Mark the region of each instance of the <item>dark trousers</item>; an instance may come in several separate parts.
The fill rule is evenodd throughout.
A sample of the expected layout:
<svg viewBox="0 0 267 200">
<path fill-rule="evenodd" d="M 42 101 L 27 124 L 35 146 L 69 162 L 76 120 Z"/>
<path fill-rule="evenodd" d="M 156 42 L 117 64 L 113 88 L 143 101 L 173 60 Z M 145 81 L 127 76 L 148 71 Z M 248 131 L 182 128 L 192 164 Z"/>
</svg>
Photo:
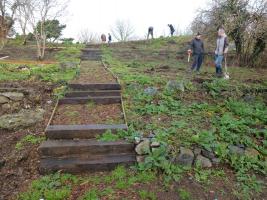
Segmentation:
<svg viewBox="0 0 267 200">
<path fill-rule="evenodd" d="M 203 62 L 203 54 L 196 54 L 194 55 L 193 56 L 194 60 L 192 66 L 192 70 L 195 70 L 196 68 L 196 71 L 199 71 Z"/>
</svg>

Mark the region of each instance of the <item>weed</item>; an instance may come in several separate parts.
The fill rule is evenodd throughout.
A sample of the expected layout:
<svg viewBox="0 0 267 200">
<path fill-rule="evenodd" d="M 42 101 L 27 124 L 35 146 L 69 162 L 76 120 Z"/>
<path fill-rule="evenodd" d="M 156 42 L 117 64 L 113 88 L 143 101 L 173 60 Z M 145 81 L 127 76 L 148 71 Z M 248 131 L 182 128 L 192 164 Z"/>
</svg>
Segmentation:
<svg viewBox="0 0 267 200">
<path fill-rule="evenodd" d="M 140 190 L 142 191 L 139 191 L 139 195 L 142 200 L 156 200 L 157 199 L 156 195 L 152 192 L 144 190 Z"/>
<path fill-rule="evenodd" d="M 28 192 L 26 192 L 19 194 L 18 199 L 21 200 L 26 200 L 39 199 L 43 198 L 47 200 L 58 200 L 67 199 L 71 193 L 71 186 L 76 183 L 77 183 L 78 180 L 76 176 L 71 175 L 67 174 L 61 174 L 57 173 L 52 175 L 42 177 L 41 179 L 33 181 Z"/>
<path fill-rule="evenodd" d="M 81 200 L 100 200 L 100 198 L 98 198 L 98 191 L 95 189 L 91 189 L 91 190 L 87 192 L 80 198 L 78 199 Z"/>
<path fill-rule="evenodd" d="M 101 135 L 98 135 L 97 138 L 99 141 L 106 142 L 111 142 L 118 141 L 120 139 L 119 135 L 117 135 L 113 134 L 111 130 L 107 130 L 106 132 Z"/>
<path fill-rule="evenodd" d="M 183 189 L 179 189 L 178 191 L 179 197 L 181 200 L 191 200 L 192 199 L 191 195 L 187 190 Z"/>
<path fill-rule="evenodd" d="M 27 144 L 31 144 L 35 145 L 40 143 L 45 140 L 45 137 L 36 136 L 32 135 L 28 135 L 26 136 L 20 141 L 16 144 L 15 148 L 17 151 L 22 150 L 25 145 Z"/>
</svg>

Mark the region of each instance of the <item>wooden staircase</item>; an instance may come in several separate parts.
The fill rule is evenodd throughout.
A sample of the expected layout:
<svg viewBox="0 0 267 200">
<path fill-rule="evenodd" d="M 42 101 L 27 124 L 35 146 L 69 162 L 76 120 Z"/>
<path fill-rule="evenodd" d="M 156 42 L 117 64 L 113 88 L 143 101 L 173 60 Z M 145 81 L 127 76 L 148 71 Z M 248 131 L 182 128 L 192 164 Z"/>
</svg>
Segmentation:
<svg viewBox="0 0 267 200">
<path fill-rule="evenodd" d="M 127 130 L 127 124 L 96 124 L 74 125 L 63 125 L 51 124 L 51 121 L 45 132 L 48 141 L 43 142 L 38 149 L 41 158 L 40 163 L 40 172 L 43 174 L 59 171 L 73 173 L 92 172 L 108 170 L 112 170 L 119 165 L 133 165 L 136 161 L 136 157 L 133 144 L 126 141 L 104 142 L 95 139 L 109 130 L 115 134 L 119 130 Z M 69 84 L 69 90 L 63 99 L 59 100 L 58 105 L 66 104 L 70 105 L 79 104 L 85 104 L 89 102 L 93 102 L 96 104 L 108 104 L 121 103 L 121 86 L 117 83 L 86 83 L 82 84 Z M 93 61 L 98 53 L 89 53 L 86 51 L 85 57 L 89 55 L 93 55 Z"/>
</svg>

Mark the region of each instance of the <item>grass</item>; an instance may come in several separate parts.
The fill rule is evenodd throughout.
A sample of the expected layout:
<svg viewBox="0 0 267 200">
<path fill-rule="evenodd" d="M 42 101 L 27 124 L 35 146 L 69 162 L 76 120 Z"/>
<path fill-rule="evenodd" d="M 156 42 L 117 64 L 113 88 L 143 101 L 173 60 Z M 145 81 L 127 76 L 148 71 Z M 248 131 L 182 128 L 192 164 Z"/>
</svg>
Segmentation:
<svg viewBox="0 0 267 200">
<path fill-rule="evenodd" d="M 116 51 L 116 49 L 104 49 L 104 58 L 114 73 L 118 75 L 125 89 L 123 94 L 125 101 L 125 105 L 128 122 L 134 130 L 148 133 L 152 131 L 157 134 L 157 138 L 160 142 L 168 145 L 174 151 L 167 153 L 163 151 L 156 155 L 151 154 L 145 165 L 140 169 L 155 168 L 161 171 L 175 171 L 172 165 L 166 166 L 168 155 L 178 151 L 179 146 L 189 146 L 197 145 L 208 150 L 214 150 L 219 158 L 224 162 L 229 164 L 236 172 L 237 181 L 236 186 L 239 193 L 244 199 L 248 199 L 256 187 L 259 188 L 256 193 L 260 195 L 262 186 L 258 178 L 247 180 L 247 174 L 251 174 L 260 173 L 263 177 L 267 172 L 264 166 L 264 156 L 266 156 L 266 124 L 267 108 L 264 102 L 264 96 L 251 94 L 254 98 L 252 103 L 243 100 L 245 90 L 265 87 L 262 74 L 257 74 L 256 70 L 235 68 L 230 68 L 231 76 L 231 80 L 218 79 L 213 77 L 213 70 L 206 67 L 200 75 L 193 75 L 186 73 L 186 68 L 188 66 L 180 61 L 173 61 L 171 57 L 165 60 L 154 59 L 148 56 L 144 59 L 140 57 L 136 56 L 134 60 L 123 58 Z M 228 146 L 241 144 L 259 151 L 261 155 L 254 159 L 243 157 L 243 161 L 237 160 L 229 153 Z M 168 44 L 168 40 L 161 39 L 153 41 L 141 50 L 140 54 L 145 54 L 141 51 L 158 51 L 155 49 L 164 49 Z M 170 92 L 166 90 L 166 83 L 170 80 L 175 80 L 185 85 L 185 93 Z M 209 182 L 210 177 L 214 176 L 213 171 L 199 169 L 196 173 L 196 180 L 200 182 Z M 150 86 L 158 88 L 158 92 L 155 96 L 144 95 L 144 89 Z M 168 71 L 159 71 L 155 70 L 160 66 L 169 66 Z M 177 173 L 165 173 L 166 176 L 177 176 Z M 130 51 L 126 45 L 119 50 Z M 203 82 L 195 82 L 196 79 L 201 79 Z M 248 81 L 252 77 L 257 81 Z"/>
<path fill-rule="evenodd" d="M 132 56 L 128 58 L 122 57 L 120 52 L 131 52 L 132 45 L 126 43 L 118 48 L 103 47 L 104 61 L 120 79 L 123 87 L 123 96 L 129 127 L 129 131 L 122 131 L 115 135 L 108 131 L 97 139 L 106 142 L 126 138 L 130 141 L 136 136 L 147 135 L 152 132 L 156 135 L 155 140 L 161 143 L 161 148 L 150 153 L 143 164 L 139 164 L 132 169 L 128 170 L 123 167 L 119 167 L 111 173 L 94 175 L 80 178 L 77 187 L 81 184 L 86 186 L 87 190 L 81 193 L 80 199 L 97 199 L 106 198 L 110 199 L 134 197 L 138 199 L 157 199 L 158 193 L 165 190 L 166 194 L 174 188 L 179 198 L 183 200 L 202 198 L 213 189 L 220 190 L 215 192 L 220 194 L 222 199 L 235 198 L 247 200 L 253 198 L 260 199 L 260 195 L 266 195 L 266 186 L 262 181 L 266 174 L 267 124 L 267 117 L 266 97 L 262 94 L 244 92 L 266 87 L 266 71 L 246 68 L 230 67 L 231 80 L 218 79 L 213 77 L 214 69 L 206 66 L 202 69 L 201 75 L 193 74 L 187 72 L 188 65 L 185 61 L 176 59 L 175 52 L 183 50 L 189 38 L 184 37 L 168 39 L 160 39 L 141 44 L 135 45 L 136 51 L 132 51 Z M 213 151 L 222 163 L 219 168 L 203 169 L 198 166 L 187 168 L 174 164 L 172 160 L 179 150 L 180 146 L 192 148 L 196 146 Z M 243 145 L 248 148 L 252 148 L 258 151 L 260 155 L 252 157 L 244 155 L 238 156 L 231 154 L 229 150 L 229 145 Z M 184 85 L 185 92 L 169 91 L 166 86 L 170 79 Z M 191 186 L 183 185 L 184 179 L 188 180 L 189 176 L 196 185 L 201 185 L 197 194 Z M 144 90 L 148 87 L 155 87 L 159 90 L 155 96 L 146 95 Z M 66 184 L 67 188 L 61 188 L 68 199 L 69 191 L 74 188 L 72 181 Z M 160 51 L 172 51 L 174 55 L 169 55 L 164 59 L 158 58 Z M 246 95 L 251 97 L 250 102 L 245 99 Z M 88 103 L 87 108 L 90 109 L 92 105 Z M 34 194 L 32 188 L 28 189 Z M 163 66 L 168 66 L 165 70 Z"/>
</svg>

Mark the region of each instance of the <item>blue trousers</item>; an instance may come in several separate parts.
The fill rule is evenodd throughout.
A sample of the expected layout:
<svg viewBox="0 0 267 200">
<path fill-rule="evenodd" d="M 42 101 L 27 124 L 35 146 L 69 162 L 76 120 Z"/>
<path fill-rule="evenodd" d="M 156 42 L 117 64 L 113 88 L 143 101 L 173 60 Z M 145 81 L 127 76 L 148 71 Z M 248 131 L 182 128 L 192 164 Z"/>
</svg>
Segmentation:
<svg viewBox="0 0 267 200">
<path fill-rule="evenodd" d="M 215 60 L 216 74 L 218 74 L 218 75 L 222 74 L 222 64 L 224 57 L 223 55 L 215 55 Z"/>
<path fill-rule="evenodd" d="M 196 68 L 196 71 L 199 71 L 203 62 L 203 54 L 196 54 L 193 56 L 194 60 L 192 66 L 192 70 L 195 70 Z"/>
</svg>

